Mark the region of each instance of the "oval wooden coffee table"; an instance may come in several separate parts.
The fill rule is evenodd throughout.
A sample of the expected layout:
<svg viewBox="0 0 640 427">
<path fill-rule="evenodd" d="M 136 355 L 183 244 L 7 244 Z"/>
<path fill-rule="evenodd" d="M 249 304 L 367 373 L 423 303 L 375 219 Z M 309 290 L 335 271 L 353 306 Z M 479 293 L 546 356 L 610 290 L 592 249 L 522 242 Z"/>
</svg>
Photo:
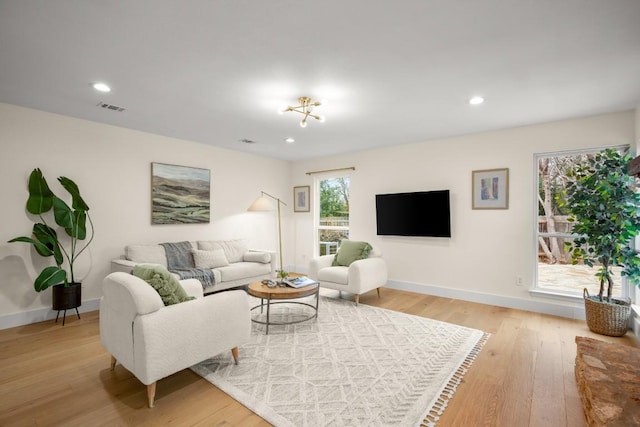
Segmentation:
<svg viewBox="0 0 640 427">
<path fill-rule="evenodd" d="M 260 308 L 262 314 L 266 304 L 267 315 L 265 322 L 252 317 L 252 322 L 266 325 L 266 334 L 268 334 L 270 325 L 288 325 L 303 322 L 317 317 L 319 298 L 319 287 L 318 283 L 298 288 L 287 286 L 281 287 L 279 286 L 271 288 L 261 282 L 251 282 L 248 287 L 248 293 L 253 296 L 261 299 L 261 303 L 251 308 L 252 311 Z M 313 308 L 313 313 L 309 316 L 295 320 L 279 322 L 272 322 L 270 316 L 270 307 L 274 304 L 298 304 Z M 306 302 L 298 301 L 290 301 L 312 295 L 316 296 L 315 306 Z"/>
</svg>

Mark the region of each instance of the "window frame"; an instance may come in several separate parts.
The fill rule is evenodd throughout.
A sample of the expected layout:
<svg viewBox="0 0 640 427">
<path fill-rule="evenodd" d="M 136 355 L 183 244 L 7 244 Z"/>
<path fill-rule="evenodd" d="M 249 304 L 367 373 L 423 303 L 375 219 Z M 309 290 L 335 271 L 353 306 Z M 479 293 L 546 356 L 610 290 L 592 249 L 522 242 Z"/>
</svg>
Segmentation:
<svg viewBox="0 0 640 427">
<path fill-rule="evenodd" d="M 632 154 L 631 145 L 620 145 L 588 148 L 537 153 L 533 154 L 533 168 L 534 172 L 533 193 L 534 202 L 533 207 L 533 283 L 528 293 L 537 296 L 551 297 L 556 299 L 581 300 L 584 298 L 581 291 L 560 291 L 539 286 L 539 268 L 538 253 L 539 237 L 563 237 L 567 239 L 572 239 L 579 236 L 577 234 L 565 233 L 540 233 L 538 224 L 539 210 L 539 162 L 540 158 L 578 155 L 598 152 L 608 148 L 613 148 L 617 150 L 625 150 Z M 635 285 L 622 276 L 621 279 L 621 295 L 615 297 L 625 299 L 631 298 L 634 302 L 640 292 L 633 289 Z"/>
<path fill-rule="evenodd" d="M 342 178 L 349 178 L 349 192 L 351 192 L 351 174 L 346 172 L 333 172 L 331 173 L 319 174 L 314 177 L 314 200 L 313 207 L 314 245 L 313 256 L 317 258 L 320 254 L 320 241 L 319 236 L 320 230 L 328 230 L 347 231 L 347 237 L 350 231 L 350 226 L 324 226 L 320 225 L 320 212 L 321 208 L 320 195 L 320 185 L 321 181 Z M 351 218 L 350 211 L 349 213 L 349 219 Z"/>
</svg>

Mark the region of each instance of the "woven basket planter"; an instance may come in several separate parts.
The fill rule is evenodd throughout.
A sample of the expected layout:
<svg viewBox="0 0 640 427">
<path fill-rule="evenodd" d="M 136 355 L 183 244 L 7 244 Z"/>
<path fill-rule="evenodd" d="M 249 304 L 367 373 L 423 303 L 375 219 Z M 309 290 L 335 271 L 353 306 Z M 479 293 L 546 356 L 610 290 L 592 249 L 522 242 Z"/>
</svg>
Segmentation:
<svg viewBox="0 0 640 427">
<path fill-rule="evenodd" d="M 601 301 L 596 297 L 590 296 L 586 287 L 583 292 L 585 304 L 586 321 L 589 329 L 593 332 L 603 335 L 619 337 L 624 335 L 627 331 L 629 327 L 628 322 L 630 315 L 630 301 L 625 301 L 613 298 L 611 298 L 611 302 Z"/>
</svg>

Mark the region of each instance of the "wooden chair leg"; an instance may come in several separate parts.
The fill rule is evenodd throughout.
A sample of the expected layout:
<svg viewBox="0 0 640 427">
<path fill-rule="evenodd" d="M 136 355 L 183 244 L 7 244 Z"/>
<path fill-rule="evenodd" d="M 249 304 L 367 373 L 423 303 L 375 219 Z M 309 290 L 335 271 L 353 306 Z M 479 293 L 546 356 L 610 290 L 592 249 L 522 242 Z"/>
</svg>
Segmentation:
<svg viewBox="0 0 640 427">
<path fill-rule="evenodd" d="M 231 350 L 234 360 L 235 363 L 237 366 L 239 357 L 239 352 L 238 347 L 235 347 L 231 349 Z"/>
<path fill-rule="evenodd" d="M 154 402 L 156 390 L 156 382 L 153 383 L 148 385 L 147 386 L 148 407 L 150 408 L 154 408 Z"/>
<path fill-rule="evenodd" d="M 360 295 L 358 294 L 355 295 L 355 299 L 356 307 L 359 303 L 359 301 Z"/>
<path fill-rule="evenodd" d="M 110 369 L 110 370 L 114 371 L 115 367 L 117 361 L 116 358 L 112 355 L 111 354 Z"/>
<path fill-rule="evenodd" d="M 378 298 L 380 298 L 380 288 L 376 288 L 377 292 Z"/>
</svg>

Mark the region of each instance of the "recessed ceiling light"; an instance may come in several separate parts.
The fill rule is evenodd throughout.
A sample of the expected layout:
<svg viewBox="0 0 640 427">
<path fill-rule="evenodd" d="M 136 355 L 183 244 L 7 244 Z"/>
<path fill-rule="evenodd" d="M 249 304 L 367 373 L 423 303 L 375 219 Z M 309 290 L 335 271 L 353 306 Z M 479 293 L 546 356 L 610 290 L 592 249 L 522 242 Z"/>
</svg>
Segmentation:
<svg viewBox="0 0 640 427">
<path fill-rule="evenodd" d="M 102 92 L 109 92 L 112 90 L 111 89 L 107 84 L 100 82 L 89 83 L 95 89 Z"/>
<path fill-rule="evenodd" d="M 472 97 L 469 101 L 469 104 L 474 105 L 479 105 L 483 103 L 484 103 L 484 98 L 480 96 L 474 96 L 476 97 Z"/>
<path fill-rule="evenodd" d="M 294 143 L 295 141 L 295 139 L 290 137 L 288 138 L 287 139 L 286 137 L 285 142 L 290 143 Z"/>
</svg>

